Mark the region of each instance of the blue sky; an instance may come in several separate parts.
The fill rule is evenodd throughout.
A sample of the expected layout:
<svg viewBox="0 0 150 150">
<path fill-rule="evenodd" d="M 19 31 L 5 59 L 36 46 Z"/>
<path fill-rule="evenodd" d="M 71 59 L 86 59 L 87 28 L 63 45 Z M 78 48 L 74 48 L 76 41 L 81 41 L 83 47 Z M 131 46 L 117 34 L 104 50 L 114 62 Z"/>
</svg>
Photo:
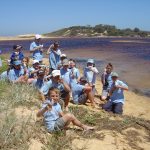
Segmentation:
<svg viewBox="0 0 150 150">
<path fill-rule="evenodd" d="M 150 30 L 150 0 L 0 0 L 0 36 L 9 35 L 13 35 L 33 33 L 45 33 L 49 32 L 66 27 L 77 25 L 86 25 L 107 24 L 114 25 L 120 28 L 125 28 L 129 27 L 132 28 L 137 27 L 143 30 Z"/>
</svg>

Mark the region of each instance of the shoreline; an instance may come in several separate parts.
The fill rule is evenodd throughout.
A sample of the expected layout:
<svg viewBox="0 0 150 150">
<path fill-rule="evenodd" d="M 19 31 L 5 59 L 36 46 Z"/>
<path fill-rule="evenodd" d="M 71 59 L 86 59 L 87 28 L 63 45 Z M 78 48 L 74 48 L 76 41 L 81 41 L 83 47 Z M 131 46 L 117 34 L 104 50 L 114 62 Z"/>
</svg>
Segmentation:
<svg viewBox="0 0 150 150">
<path fill-rule="evenodd" d="M 94 38 L 92 39 L 97 38 L 107 38 L 105 39 L 109 38 L 107 39 L 111 38 L 113 39 L 117 38 L 120 39 L 124 39 L 128 38 L 126 39 L 132 39 L 130 40 L 113 40 L 110 42 L 114 43 L 112 42 L 117 43 L 132 43 L 130 42 L 137 43 L 150 43 L 148 42 L 141 42 L 137 40 L 140 39 L 150 39 L 150 37 L 130 37 L 126 36 L 128 37 L 124 36 L 102 36 L 88 37 L 84 36 L 86 37 L 82 36 L 81 37 L 79 36 L 70 37 L 58 36 L 53 36 L 49 37 L 45 36 L 42 36 L 42 39 L 62 39 L 62 38 L 66 39 L 70 38 L 74 39 L 78 39 L 82 38 L 80 39 L 92 38 L 90 39 Z M 14 41 L 18 40 L 22 41 L 26 40 L 30 40 L 34 39 L 34 35 L 30 36 L 29 37 L 27 36 L 0 36 L 0 41 Z M 136 40 L 132 40 L 133 39 L 138 39 Z"/>
</svg>

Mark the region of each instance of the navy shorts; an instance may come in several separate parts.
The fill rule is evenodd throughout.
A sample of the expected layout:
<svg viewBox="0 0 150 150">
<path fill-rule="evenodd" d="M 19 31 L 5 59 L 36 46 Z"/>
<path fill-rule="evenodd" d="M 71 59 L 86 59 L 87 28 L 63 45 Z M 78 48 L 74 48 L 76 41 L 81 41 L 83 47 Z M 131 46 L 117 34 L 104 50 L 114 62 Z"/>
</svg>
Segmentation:
<svg viewBox="0 0 150 150">
<path fill-rule="evenodd" d="M 86 93 L 82 92 L 78 99 L 79 104 L 85 104 L 87 101 L 88 97 Z"/>
<path fill-rule="evenodd" d="M 104 104 L 102 108 L 107 111 L 112 111 L 114 113 L 118 114 L 122 114 L 123 112 L 123 104 L 121 102 L 117 103 L 114 103 L 110 101 L 109 101 L 105 104 Z"/>
</svg>

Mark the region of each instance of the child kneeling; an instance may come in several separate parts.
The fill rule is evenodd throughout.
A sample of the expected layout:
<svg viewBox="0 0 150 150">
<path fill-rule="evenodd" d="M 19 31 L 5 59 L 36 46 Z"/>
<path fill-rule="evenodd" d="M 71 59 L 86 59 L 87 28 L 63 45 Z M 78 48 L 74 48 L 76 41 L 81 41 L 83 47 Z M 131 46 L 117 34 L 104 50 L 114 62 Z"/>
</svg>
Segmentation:
<svg viewBox="0 0 150 150">
<path fill-rule="evenodd" d="M 60 94 L 59 90 L 55 88 L 51 88 L 49 91 L 48 96 L 49 94 L 49 99 L 44 102 L 42 106 L 42 109 L 37 113 L 37 117 L 44 116 L 44 120 L 46 127 L 49 132 L 61 130 L 67 128 L 67 127 L 72 121 L 73 125 L 75 125 L 83 129 L 84 130 L 92 130 L 95 128 L 82 124 L 74 115 L 69 113 L 65 114 L 62 112 L 60 104 L 58 103 L 59 99 L 59 94 Z"/>
</svg>

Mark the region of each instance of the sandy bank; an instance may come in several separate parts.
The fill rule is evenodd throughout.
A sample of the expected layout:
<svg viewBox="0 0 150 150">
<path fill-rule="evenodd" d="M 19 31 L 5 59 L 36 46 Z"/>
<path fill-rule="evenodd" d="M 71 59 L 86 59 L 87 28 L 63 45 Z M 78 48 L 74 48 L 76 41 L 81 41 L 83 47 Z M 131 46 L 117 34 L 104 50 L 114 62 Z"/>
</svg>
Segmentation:
<svg viewBox="0 0 150 150">
<path fill-rule="evenodd" d="M 136 40 L 113 40 L 110 42 L 117 43 L 150 43 L 148 42 Z"/>
</svg>

